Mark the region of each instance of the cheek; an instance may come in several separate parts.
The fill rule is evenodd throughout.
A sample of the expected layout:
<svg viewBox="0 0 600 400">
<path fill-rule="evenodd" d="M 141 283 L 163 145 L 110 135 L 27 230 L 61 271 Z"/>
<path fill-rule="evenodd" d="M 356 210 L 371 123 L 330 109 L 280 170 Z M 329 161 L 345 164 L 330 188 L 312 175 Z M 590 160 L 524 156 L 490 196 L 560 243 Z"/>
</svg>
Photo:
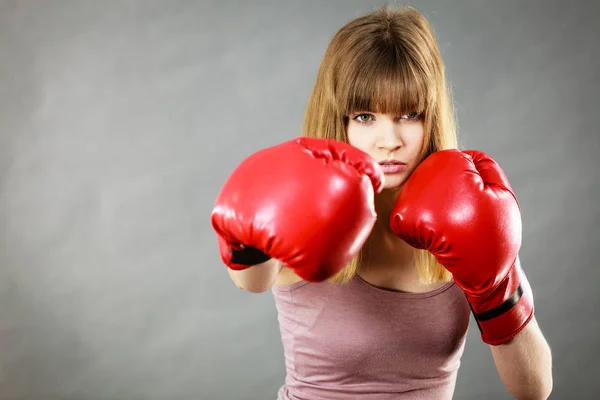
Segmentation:
<svg viewBox="0 0 600 400">
<path fill-rule="evenodd" d="M 411 156 L 417 157 L 420 153 L 425 139 L 424 131 L 422 127 L 416 127 L 410 131 L 404 140 L 405 145 Z"/>
<path fill-rule="evenodd" d="M 360 131 L 360 128 L 350 125 L 347 129 L 347 135 L 349 144 L 367 153 L 371 150 L 373 145 L 371 142 L 372 140 L 369 135 L 367 135 Z"/>
</svg>

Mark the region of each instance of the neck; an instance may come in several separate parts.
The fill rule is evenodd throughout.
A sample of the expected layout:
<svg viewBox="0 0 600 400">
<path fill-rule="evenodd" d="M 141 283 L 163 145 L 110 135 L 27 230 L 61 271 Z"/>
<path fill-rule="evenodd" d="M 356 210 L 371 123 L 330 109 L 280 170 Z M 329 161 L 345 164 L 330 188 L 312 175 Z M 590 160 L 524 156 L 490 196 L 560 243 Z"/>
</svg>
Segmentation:
<svg viewBox="0 0 600 400">
<path fill-rule="evenodd" d="M 369 249 L 380 251 L 387 248 L 389 250 L 398 246 L 398 240 L 396 236 L 392 231 L 389 223 L 393 208 L 399 193 L 399 188 L 387 189 L 383 191 L 375 197 L 375 210 L 377 214 L 377 219 L 370 236 L 366 244 Z"/>
<path fill-rule="evenodd" d="M 393 189 L 386 189 L 379 194 L 375 198 L 375 208 L 377 215 L 377 221 L 375 225 L 375 229 L 381 230 L 387 233 L 393 234 L 390 228 L 389 223 L 392 211 L 398 197 L 401 188 L 395 188 Z"/>
<path fill-rule="evenodd" d="M 411 247 L 406 243 L 397 237 L 392 231 L 389 223 L 393 208 L 399 195 L 400 189 L 396 188 L 383 191 L 375 197 L 375 208 L 378 217 L 373 229 L 366 243 L 365 243 L 363 256 L 367 269 L 376 269 L 382 266 L 387 267 L 391 264 L 408 268 L 412 266 L 413 253 Z"/>
</svg>

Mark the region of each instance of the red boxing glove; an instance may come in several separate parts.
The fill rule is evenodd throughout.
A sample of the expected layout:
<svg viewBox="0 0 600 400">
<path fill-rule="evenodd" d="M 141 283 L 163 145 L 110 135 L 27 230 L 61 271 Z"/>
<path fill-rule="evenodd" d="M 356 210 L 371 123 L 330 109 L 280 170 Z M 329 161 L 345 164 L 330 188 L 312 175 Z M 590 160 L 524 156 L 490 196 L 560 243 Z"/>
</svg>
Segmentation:
<svg viewBox="0 0 600 400">
<path fill-rule="evenodd" d="M 211 217 L 211 223 L 218 236 L 221 258 L 228 267 L 235 270 L 241 270 L 275 257 L 303 279 L 309 281 L 322 281 L 335 275 L 355 256 L 366 240 L 375 223 L 374 195 L 382 190 L 383 174 L 379 165 L 365 153 L 345 143 L 328 139 L 302 137 L 258 151 L 244 160 L 229 177 L 218 195 Z"/>
<path fill-rule="evenodd" d="M 507 342 L 525 327 L 532 317 L 534 308 L 531 289 L 518 260 L 518 254 L 522 241 L 520 208 L 506 176 L 497 163 L 484 153 L 477 151 L 444 150 L 432 154 L 419 165 L 405 184 L 394 207 L 390 220 L 391 228 L 396 235 L 414 247 L 430 251 L 453 275 L 455 281 L 465 292 L 479 327 L 484 342 L 495 345 Z"/>
</svg>

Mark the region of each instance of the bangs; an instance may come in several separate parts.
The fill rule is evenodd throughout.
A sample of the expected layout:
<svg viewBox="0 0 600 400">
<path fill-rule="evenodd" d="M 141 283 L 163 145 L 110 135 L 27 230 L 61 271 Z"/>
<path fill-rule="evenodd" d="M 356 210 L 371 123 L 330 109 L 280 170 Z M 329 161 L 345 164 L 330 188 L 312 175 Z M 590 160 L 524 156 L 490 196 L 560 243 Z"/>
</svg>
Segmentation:
<svg viewBox="0 0 600 400">
<path fill-rule="evenodd" d="M 414 112 L 423 113 L 427 111 L 434 96 L 431 90 L 432 85 L 428 84 L 430 80 L 418 66 L 419 64 L 400 49 L 393 46 L 388 46 L 377 54 L 371 51 L 353 58 L 353 62 L 341 68 L 338 84 L 337 97 L 338 109 L 343 111 L 345 116 L 358 112 L 369 112 L 389 114 L 399 116 Z"/>
</svg>

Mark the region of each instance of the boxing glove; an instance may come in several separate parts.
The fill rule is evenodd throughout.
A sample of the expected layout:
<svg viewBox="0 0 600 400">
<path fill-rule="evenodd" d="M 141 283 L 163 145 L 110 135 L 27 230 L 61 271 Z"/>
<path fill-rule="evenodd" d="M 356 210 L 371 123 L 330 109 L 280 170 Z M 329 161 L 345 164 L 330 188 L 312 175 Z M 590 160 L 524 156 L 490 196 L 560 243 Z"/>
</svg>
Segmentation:
<svg viewBox="0 0 600 400">
<path fill-rule="evenodd" d="M 375 223 L 374 195 L 382 190 L 383 173 L 379 165 L 365 153 L 346 143 L 327 139 L 301 137 L 258 151 L 242 161 L 226 181 L 217 197 L 211 217 L 212 226 L 217 234 L 221 258 L 228 267 L 235 270 L 240 270 L 272 258 L 277 259 L 306 281 L 322 281 L 335 275 L 355 256 L 366 240 Z"/>
<path fill-rule="evenodd" d="M 522 237 L 520 208 L 515 195 L 504 173 L 496 162 L 483 152 L 473 151 L 444 150 L 432 154 L 421 163 L 406 182 L 395 204 L 390 219 L 391 229 L 397 236 L 415 248 L 426 249 L 436 256 L 437 260 L 451 272 L 456 283 L 463 289 L 470 304 L 484 342 L 495 345 L 507 342 L 526 326 L 533 314 L 533 298 L 530 286 L 521 268 L 518 258 Z"/>
</svg>

